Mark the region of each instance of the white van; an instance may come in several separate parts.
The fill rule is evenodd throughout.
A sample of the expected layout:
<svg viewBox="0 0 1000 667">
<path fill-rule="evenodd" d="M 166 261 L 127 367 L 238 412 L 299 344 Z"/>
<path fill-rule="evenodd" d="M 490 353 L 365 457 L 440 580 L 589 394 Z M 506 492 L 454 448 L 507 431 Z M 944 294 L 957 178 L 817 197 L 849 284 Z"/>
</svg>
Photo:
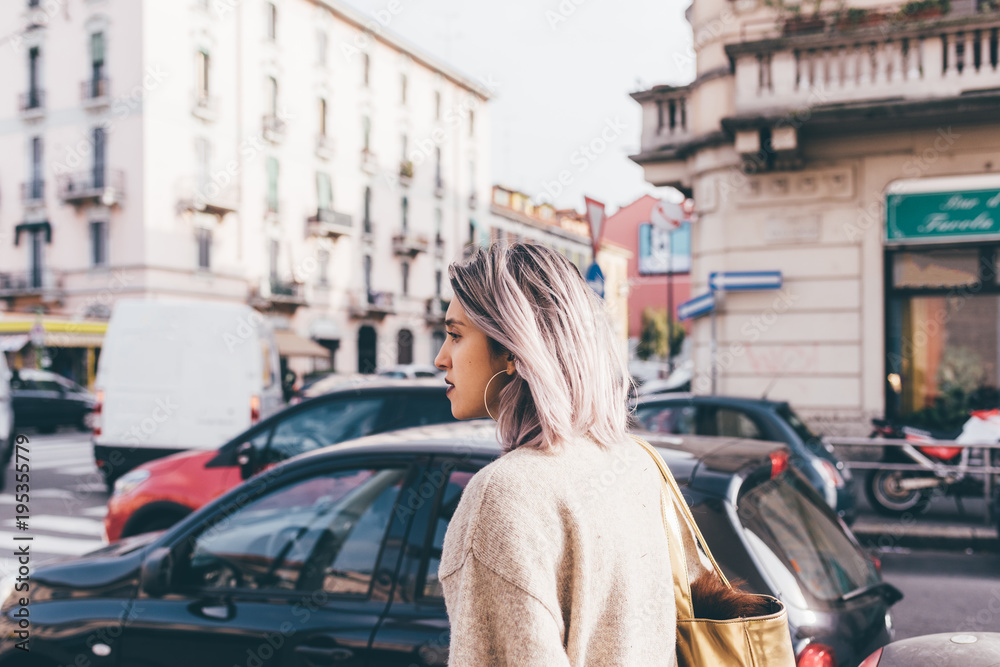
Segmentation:
<svg viewBox="0 0 1000 667">
<path fill-rule="evenodd" d="M 4 467 L 11 460 L 14 450 L 13 411 L 10 380 L 11 376 L 4 353 L 0 350 L 0 474 L 2 476 Z M 4 485 L 0 480 L 0 489 Z"/>
<path fill-rule="evenodd" d="M 215 448 L 283 406 L 278 353 L 273 331 L 262 314 L 243 304 L 124 299 L 115 304 L 100 354 L 95 387 L 97 396 L 93 440 L 95 461 L 110 489 L 117 477 L 145 462 L 184 450 Z"/>
</svg>

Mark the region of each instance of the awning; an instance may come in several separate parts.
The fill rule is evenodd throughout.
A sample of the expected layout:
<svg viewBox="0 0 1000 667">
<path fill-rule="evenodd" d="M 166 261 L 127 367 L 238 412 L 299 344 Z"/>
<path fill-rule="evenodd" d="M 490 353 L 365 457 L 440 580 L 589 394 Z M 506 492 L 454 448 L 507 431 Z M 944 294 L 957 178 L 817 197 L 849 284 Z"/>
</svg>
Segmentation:
<svg viewBox="0 0 1000 667">
<path fill-rule="evenodd" d="M 330 351 L 313 341 L 298 335 L 290 331 L 276 331 L 275 336 L 280 357 L 319 357 L 324 358 L 329 357 Z"/>
<path fill-rule="evenodd" d="M 0 352 L 16 352 L 21 350 L 29 342 L 30 338 L 28 335 L 18 334 L 16 335 L 0 336 Z"/>
<path fill-rule="evenodd" d="M 58 332 L 47 331 L 45 335 L 44 343 L 46 347 L 71 348 L 98 348 L 103 346 L 103 334 L 78 332 Z"/>
</svg>

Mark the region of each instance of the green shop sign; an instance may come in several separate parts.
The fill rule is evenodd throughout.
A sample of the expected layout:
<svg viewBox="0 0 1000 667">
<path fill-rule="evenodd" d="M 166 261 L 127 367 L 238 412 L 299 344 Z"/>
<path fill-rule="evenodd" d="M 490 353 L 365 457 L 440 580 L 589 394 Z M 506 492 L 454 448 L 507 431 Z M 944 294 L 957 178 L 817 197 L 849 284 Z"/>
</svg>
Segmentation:
<svg viewBox="0 0 1000 667">
<path fill-rule="evenodd" d="M 974 240 L 983 237 L 1000 237 L 1000 189 L 987 189 L 949 192 L 894 194 L 887 195 L 887 242 L 954 240 Z"/>
</svg>

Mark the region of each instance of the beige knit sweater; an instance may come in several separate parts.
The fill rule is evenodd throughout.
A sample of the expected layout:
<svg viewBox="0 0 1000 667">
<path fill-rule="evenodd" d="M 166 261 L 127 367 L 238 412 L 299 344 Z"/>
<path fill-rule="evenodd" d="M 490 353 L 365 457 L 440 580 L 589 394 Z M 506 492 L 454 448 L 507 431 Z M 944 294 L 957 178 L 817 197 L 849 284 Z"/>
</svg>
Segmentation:
<svg viewBox="0 0 1000 667">
<path fill-rule="evenodd" d="M 482 469 L 468 484 L 446 534 L 439 571 L 451 626 L 450 667 L 495 665 L 592 667 L 675 665 L 675 606 L 670 564 L 661 511 L 661 484 L 658 471 L 649 455 L 630 439 L 606 449 L 583 437 L 554 453 L 518 448 Z M 688 566 L 693 580 L 705 563 L 689 543 Z"/>
</svg>

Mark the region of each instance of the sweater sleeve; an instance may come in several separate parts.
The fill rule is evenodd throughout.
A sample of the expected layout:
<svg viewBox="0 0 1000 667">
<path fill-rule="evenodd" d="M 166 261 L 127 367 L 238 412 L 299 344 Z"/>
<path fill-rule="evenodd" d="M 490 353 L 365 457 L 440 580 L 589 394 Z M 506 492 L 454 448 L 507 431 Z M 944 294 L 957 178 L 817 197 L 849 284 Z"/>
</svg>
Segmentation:
<svg viewBox="0 0 1000 667">
<path fill-rule="evenodd" d="M 449 667 L 472 667 L 500 665 L 514 665 L 528 667 L 568 667 L 570 663 L 562 641 L 561 624 L 540 600 L 503 577 L 481 561 L 471 551 L 466 554 L 463 565 L 442 579 L 449 618 L 452 618 Z"/>
</svg>

